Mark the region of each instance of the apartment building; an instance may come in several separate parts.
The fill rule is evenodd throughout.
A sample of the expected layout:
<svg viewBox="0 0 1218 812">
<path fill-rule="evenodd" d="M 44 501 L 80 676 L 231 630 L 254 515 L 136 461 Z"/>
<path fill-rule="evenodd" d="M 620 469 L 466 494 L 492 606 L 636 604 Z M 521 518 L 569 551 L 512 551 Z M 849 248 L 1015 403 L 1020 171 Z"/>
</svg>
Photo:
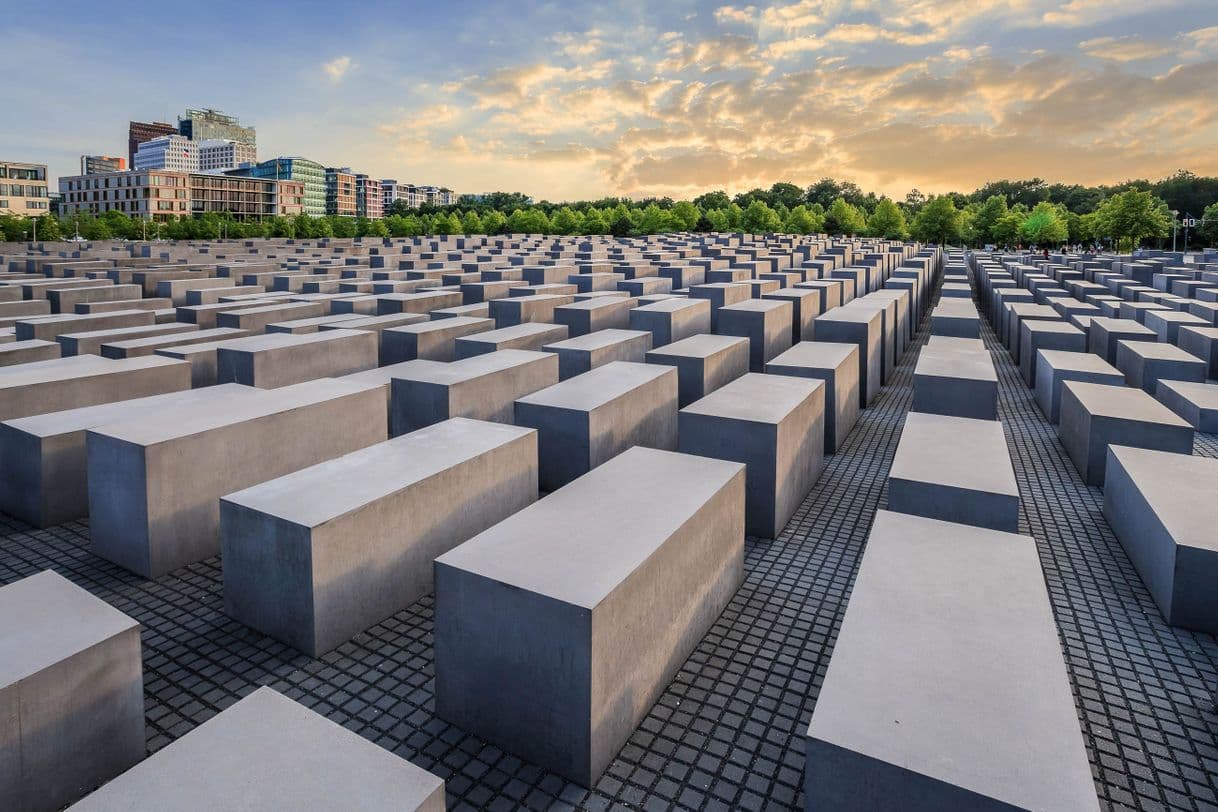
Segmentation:
<svg viewBox="0 0 1218 812">
<path fill-rule="evenodd" d="M 177 172 L 199 172 L 199 145 L 182 135 L 174 134 L 161 136 L 145 142 L 139 145 L 132 168 L 136 170 L 165 170 Z"/>
<path fill-rule="evenodd" d="M 393 179 L 386 179 L 381 181 L 383 209 L 387 211 L 393 203 L 401 201 L 409 208 L 418 208 L 427 202 L 427 197 L 416 184 L 400 183 Z"/>
<path fill-rule="evenodd" d="M 383 200 L 380 180 L 371 178 L 365 174 L 356 174 L 356 194 L 357 216 L 369 219 L 382 219 L 384 211 Z"/>
<path fill-rule="evenodd" d="M 60 178 L 61 210 L 64 214 L 84 212 L 96 215 L 111 210 L 121 211 L 133 217 L 162 220 L 207 212 L 228 213 L 240 219 L 257 219 L 276 215 L 293 216 L 303 211 L 304 189 L 303 183 L 216 174 L 190 173 L 159 170 L 134 170 L 130 171 Z"/>
<path fill-rule="evenodd" d="M 126 159 L 122 157 L 116 157 L 100 155 L 85 155 L 80 158 L 81 168 L 81 174 L 85 175 L 112 172 L 124 171 L 128 168 Z"/>
<path fill-rule="evenodd" d="M 254 177 L 298 181 L 304 185 L 304 213 L 316 217 L 324 216 L 327 212 L 327 169 L 321 164 L 299 156 L 282 156 L 261 162 L 247 170 L 236 171 Z"/>
<path fill-rule="evenodd" d="M 303 212 L 304 185 L 297 181 L 276 181 L 267 179 L 219 174 L 206 174 L 198 173 L 189 175 L 191 212 L 197 214 L 208 212 L 229 213 L 239 219 L 257 219 L 269 216 L 293 216 Z"/>
<path fill-rule="evenodd" d="M 326 169 L 326 214 L 331 215 L 355 217 L 358 212 L 355 174 L 347 167 Z"/>
<path fill-rule="evenodd" d="M 49 200 L 47 182 L 47 165 L 4 161 L 0 160 L 0 213 L 37 217 L 49 213 Z"/>
</svg>

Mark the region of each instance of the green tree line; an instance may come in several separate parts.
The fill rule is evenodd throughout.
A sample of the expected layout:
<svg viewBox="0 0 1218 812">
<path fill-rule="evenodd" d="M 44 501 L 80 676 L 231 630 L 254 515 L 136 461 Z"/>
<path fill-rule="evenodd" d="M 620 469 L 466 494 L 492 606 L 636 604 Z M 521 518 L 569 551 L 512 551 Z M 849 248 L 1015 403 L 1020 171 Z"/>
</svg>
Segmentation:
<svg viewBox="0 0 1218 812">
<path fill-rule="evenodd" d="M 120 212 L 38 218 L 38 239 L 51 240 L 78 235 L 86 239 L 204 239 L 270 237 L 311 239 L 329 237 L 410 237 L 426 235 L 526 233 L 561 235 L 596 234 L 622 237 L 674 232 L 728 232 L 857 235 L 940 243 L 1018 247 L 1098 243 L 1124 252 L 1147 242 L 1167 242 L 1180 219 L 1171 210 L 1203 220 L 1191 234 L 1193 244 L 1218 242 L 1218 180 L 1180 172 L 1160 182 L 1133 181 L 1109 188 L 1047 184 L 1040 180 L 992 182 L 968 195 L 950 193 L 927 197 L 913 189 L 902 202 L 864 192 L 854 184 L 825 178 L 806 188 L 783 182 L 733 196 L 715 190 L 691 200 L 610 198 L 561 204 L 534 202 L 518 192 L 461 197 L 454 206 L 408 209 L 399 203 L 391 206 L 384 219 L 296 216 L 240 221 L 226 214 L 211 213 L 156 223 L 131 218 Z M 0 231 L 6 240 L 34 239 L 31 219 L 0 214 Z"/>
</svg>

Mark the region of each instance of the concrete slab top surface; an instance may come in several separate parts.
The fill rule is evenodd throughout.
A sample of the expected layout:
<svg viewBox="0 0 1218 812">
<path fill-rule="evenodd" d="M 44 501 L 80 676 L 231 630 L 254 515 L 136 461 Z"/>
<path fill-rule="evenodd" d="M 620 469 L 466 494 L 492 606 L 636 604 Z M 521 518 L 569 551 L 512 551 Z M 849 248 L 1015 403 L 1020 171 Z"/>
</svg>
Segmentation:
<svg viewBox="0 0 1218 812">
<path fill-rule="evenodd" d="M 1045 359 L 1053 369 L 1093 373 L 1099 373 L 1120 374 L 1116 368 L 1094 353 L 1063 350 L 1052 350 L 1040 349 L 1037 354 Z"/>
<path fill-rule="evenodd" d="M 457 317 L 427 321 L 387 329 L 405 333 L 423 333 L 436 332 L 469 326 L 480 326 L 485 325 L 489 328 L 493 328 L 493 319 L 458 316 Z"/>
<path fill-rule="evenodd" d="M 1098 808 L 1035 543 L 1030 537 L 880 510 L 875 520 L 808 735 L 892 765 L 1005 802 L 1018 809 L 1093 810 Z M 1064 720 L 1073 727 L 1073 735 L 1062 735 Z"/>
<path fill-rule="evenodd" d="M 1032 333 L 1047 333 L 1069 335 L 1083 335 L 1081 330 L 1066 321 L 1040 320 L 1035 321 L 1024 321 L 1022 329 L 1026 329 Z"/>
<path fill-rule="evenodd" d="M 255 352 L 285 347 L 324 343 L 341 339 L 345 337 L 361 335 L 367 332 L 351 329 L 337 329 L 312 333 L 299 334 L 287 333 L 267 333 L 234 340 L 225 344 L 224 349 Z"/>
<path fill-rule="evenodd" d="M 47 570 L 0 588 L 0 688 L 7 687 L 121 632 L 140 626 L 136 621 L 53 571 Z"/>
<path fill-rule="evenodd" d="M 1113 318 L 1100 316 L 1092 318 L 1092 327 L 1099 327 L 1108 332 L 1124 333 L 1152 337 L 1156 335 L 1155 331 L 1143 325 L 1132 319 Z"/>
<path fill-rule="evenodd" d="M 915 375 L 924 376 L 959 378 L 981 381 L 997 382 L 997 374 L 992 360 L 988 352 L 982 351 L 932 348 L 928 347 L 919 355 L 915 368 Z"/>
<path fill-rule="evenodd" d="M 639 386 L 669 375 L 676 376 L 676 370 L 672 366 L 622 361 L 614 361 L 518 399 L 516 403 L 525 403 L 535 405 L 584 411 L 591 410 L 611 401 Z"/>
<path fill-rule="evenodd" d="M 717 492 L 745 469 L 743 464 L 635 446 L 436 559 L 438 563 L 590 610 L 596 607 Z M 619 507 L 595 513 L 596 521 L 590 521 L 589 505 L 603 504 L 608 493 Z"/>
<path fill-rule="evenodd" d="M 93 354 L 69 356 L 0 367 L 0 386 L 19 385 L 20 382 L 50 380 L 85 374 L 88 370 L 108 368 L 115 361 Z"/>
<path fill-rule="evenodd" d="M 487 343 L 494 343 L 561 331 L 565 331 L 563 326 L 545 322 L 525 322 L 520 324 L 494 329 L 461 337 L 457 341 Z"/>
<path fill-rule="evenodd" d="M 1160 380 L 1158 392 L 1162 392 L 1165 388 L 1173 390 L 1192 404 L 1207 410 L 1218 409 L 1218 384 L 1186 381 Z"/>
<path fill-rule="evenodd" d="M 1169 409 L 1143 390 L 1131 387 L 1071 381 L 1064 381 L 1063 386 L 1073 392 L 1083 407 L 1093 416 L 1157 423 L 1188 428 L 1192 427 Z"/>
<path fill-rule="evenodd" d="M 1211 551 L 1218 552 L 1218 498 L 1218 459 L 1127 446 L 1113 445 L 1108 449 L 1119 461 L 1176 544 Z"/>
<path fill-rule="evenodd" d="M 691 308 L 701 308 L 709 310 L 709 303 L 701 299 L 691 299 L 686 297 L 673 295 L 668 298 L 645 305 L 640 306 L 637 310 L 649 312 L 675 312 Z"/>
<path fill-rule="evenodd" d="M 530 361 L 545 360 L 553 357 L 551 353 L 531 350 L 513 349 L 502 349 L 451 362 L 441 362 L 420 360 L 406 362 L 395 366 L 403 369 L 392 377 L 410 380 L 442 384 L 458 383 L 509 369 Z M 475 334 L 475 338 L 486 334 Z"/>
<path fill-rule="evenodd" d="M 591 351 L 626 341 L 652 335 L 649 331 L 610 328 L 591 332 L 584 335 L 544 345 L 547 349 L 554 350 L 562 349 L 569 350 L 584 350 Z"/>
<path fill-rule="evenodd" d="M 329 398 L 354 394 L 371 389 L 381 389 L 381 385 L 356 383 L 332 378 L 322 378 L 276 389 L 260 390 L 257 395 L 225 399 L 222 408 L 214 401 L 198 402 L 184 405 L 169 414 L 142 415 L 137 419 L 108 424 L 103 431 L 106 436 L 138 445 L 148 446 L 242 422 L 311 405 Z"/>
<path fill-rule="evenodd" d="M 316 527 L 407 486 L 433 476 L 458 463 L 472 459 L 497 447 L 536 432 L 532 429 L 457 417 L 441 422 L 225 496 L 223 500 L 287 520 L 303 527 Z"/>
<path fill-rule="evenodd" d="M 703 333 L 688 337 L 672 343 L 650 350 L 650 354 L 661 357 L 678 357 L 705 358 L 725 351 L 736 344 L 749 343 L 746 337 L 724 336 L 707 333 Z"/>
<path fill-rule="evenodd" d="M 1201 359 L 1185 351 L 1174 345 L 1155 341 L 1131 341 L 1123 339 L 1118 342 L 1118 350 L 1123 347 L 1128 351 L 1147 359 L 1171 361 L 1186 361 L 1198 363 L 1203 363 Z"/>
<path fill-rule="evenodd" d="M 753 373 L 746 373 L 682 409 L 680 413 L 705 415 L 743 421 L 777 425 L 819 388 L 826 386 L 823 380 L 799 377 Z"/>
<path fill-rule="evenodd" d="M 263 686 L 185 736 L 96 791 L 72 808 L 81 812 L 116 812 L 134 809 L 170 809 L 192 812 L 216 810 L 329 809 L 389 810 L 412 809 L 441 787 L 441 779 L 332 722 L 270 688 Z"/>
<path fill-rule="evenodd" d="M 910 412 L 907 417 L 889 474 L 890 478 L 932 483 L 968 490 L 975 490 L 1018 497 L 1019 491 L 1007 448 L 1004 432 L 1000 422 L 916 412 Z"/>
<path fill-rule="evenodd" d="M 801 341 L 768 362 L 766 366 L 789 367 L 836 368 L 858 354 L 858 344 L 848 343 L 810 341 Z"/>
<path fill-rule="evenodd" d="M 145 414 L 153 414 L 164 409 L 172 409 L 193 403 L 206 403 L 232 396 L 251 395 L 257 392 L 255 388 L 233 383 L 227 383 L 214 386 L 168 393 L 48 413 L 4 421 L 2 425 L 31 436 L 45 438 L 88 429 L 114 422 L 126 421 Z"/>
<path fill-rule="evenodd" d="M 770 299 L 748 299 L 741 302 L 725 305 L 720 312 L 726 311 L 769 312 L 777 311 L 785 309 L 790 310 L 792 304 L 787 301 L 781 301 Z"/>
<path fill-rule="evenodd" d="M 949 350 L 979 352 L 989 354 L 986 344 L 980 339 L 931 335 L 927 340 L 926 349 L 931 350 Z"/>
</svg>

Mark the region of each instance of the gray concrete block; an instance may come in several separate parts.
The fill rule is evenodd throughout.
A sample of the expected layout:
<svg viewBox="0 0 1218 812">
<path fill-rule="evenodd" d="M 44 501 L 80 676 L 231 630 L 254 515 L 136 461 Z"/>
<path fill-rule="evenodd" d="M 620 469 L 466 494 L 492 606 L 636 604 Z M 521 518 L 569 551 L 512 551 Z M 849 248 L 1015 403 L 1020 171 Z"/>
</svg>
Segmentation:
<svg viewBox="0 0 1218 812">
<path fill-rule="evenodd" d="M 377 296 L 376 316 L 400 313 L 427 313 L 438 309 L 455 307 L 461 305 L 482 302 L 487 300 L 479 300 L 472 302 L 464 301 L 461 294 L 453 291 L 443 291 L 436 290 L 411 293 L 394 293 Z M 511 283 L 493 283 L 497 284 L 513 284 Z"/>
<path fill-rule="evenodd" d="M 144 706 L 139 623 L 52 571 L 47 570 L 0 588 L 0 795 L 5 809 L 15 812 L 49 812 L 63 808 L 142 759 L 145 753 Z"/>
<path fill-rule="evenodd" d="M 1155 332 L 1132 320 L 1104 318 L 1092 318 L 1088 333 L 1088 348 L 1090 352 L 1096 354 L 1110 364 L 1116 364 L 1117 343 L 1122 340 L 1155 342 L 1157 338 Z"/>
<path fill-rule="evenodd" d="M 454 345 L 454 358 L 458 360 L 505 349 L 512 349 L 540 351 L 544 345 L 566 339 L 568 333 L 567 326 L 540 322 L 527 322 L 520 324 L 457 338 Z"/>
<path fill-rule="evenodd" d="M 61 345 L 56 341 L 48 341 L 32 339 L 23 341 L 10 341 L 0 345 L 0 367 L 9 366 L 61 358 Z"/>
<path fill-rule="evenodd" d="M 749 369 L 754 372 L 763 372 L 766 363 L 792 346 L 793 308 L 792 302 L 757 299 L 749 299 L 742 302 L 723 306 L 718 312 L 717 334 L 745 337 L 749 342 Z"/>
<path fill-rule="evenodd" d="M 534 502 L 538 493 L 537 432 L 509 425 L 454 418 L 222 497 L 220 503 L 225 612 L 233 618 L 316 658 L 433 592 L 433 559 Z"/>
<path fill-rule="evenodd" d="M 583 785 L 593 785 L 729 601 L 742 581 L 745 472 L 741 464 L 635 447 L 437 559 L 436 564 L 435 684 L 437 714 L 483 739 Z"/>
<path fill-rule="evenodd" d="M 1206 364 L 1209 378 L 1218 378 L 1218 327 L 1186 327 L 1181 328 L 1177 337 L 1179 348 L 1200 359 Z"/>
<path fill-rule="evenodd" d="M 1025 320 L 1020 325 L 1020 344 L 1019 367 L 1025 384 L 1034 388 L 1036 380 L 1037 352 L 1043 350 L 1070 351 L 1084 353 L 1087 349 L 1087 335 L 1077 328 L 1067 322 L 1043 320 L 1031 321 Z"/>
<path fill-rule="evenodd" d="M 745 529 L 749 535 L 776 539 L 821 474 L 824 463 L 824 420 L 826 387 L 823 381 L 809 378 L 748 373 L 679 411 L 678 450 L 684 453 L 746 463 Z"/>
<path fill-rule="evenodd" d="M 1155 397 L 1197 430 L 1206 433 L 1218 433 L 1218 385 L 1209 383 L 1163 380 L 1159 382 Z"/>
<path fill-rule="evenodd" d="M 666 366 L 625 362 L 613 362 L 516 400 L 514 423 L 537 429 L 539 433 L 540 487 L 545 491 L 556 490 L 635 445 L 667 450 L 675 449 L 677 442 L 677 371 Z"/>
<path fill-rule="evenodd" d="M 200 403 L 88 431 L 87 441 L 91 551 L 144 577 L 155 578 L 187 564 L 219 554 L 219 500 L 221 496 L 387 439 L 388 417 L 383 387 L 323 379 L 272 390 L 261 390 L 256 397 L 217 403 Z"/>
<path fill-rule="evenodd" d="M 928 345 L 920 353 L 914 370 L 912 411 L 981 420 L 997 420 L 998 374 L 987 349 L 959 349 Z"/>
<path fill-rule="evenodd" d="M 983 420 L 910 412 L 907 417 L 888 476 L 888 510 L 1011 533 L 1018 530 L 1020 496 L 1001 423 L 994 420 Z"/>
<path fill-rule="evenodd" d="M 559 359 L 559 374 L 562 381 L 614 361 L 644 362 L 648 351 L 652 348 L 652 335 L 649 331 L 608 329 L 544 345 L 541 349 L 556 354 Z"/>
<path fill-rule="evenodd" d="M 1179 331 L 1182 326 L 1201 327 L 1213 326 L 1212 322 L 1190 313 L 1171 310 L 1149 311 L 1144 314 L 1144 326 L 1155 332 L 1158 341 L 1163 343 L 1176 344 Z"/>
<path fill-rule="evenodd" d="M 33 317 L 16 322 L 16 340 L 54 340 L 60 335 L 67 333 L 81 333 L 101 330 L 136 327 L 156 324 L 156 318 L 152 312 L 139 310 L 126 310 L 88 315 L 66 314 Z"/>
<path fill-rule="evenodd" d="M 198 390 L 186 390 L 8 420 L 0 424 L 0 458 L 5 462 L 0 468 L 0 510 L 37 527 L 48 527 L 86 517 L 88 513 L 86 431 L 109 423 L 137 419 L 142 415 L 155 415 L 190 403 L 216 401 L 252 392 L 249 388 L 230 384 Z"/>
<path fill-rule="evenodd" d="M 255 334 L 264 332 L 269 324 L 292 320 L 319 317 L 328 314 L 328 307 L 320 302 L 278 302 L 230 311 L 217 313 L 215 326 L 243 329 Z"/>
<path fill-rule="evenodd" d="M 632 330 L 646 330 L 652 333 L 652 347 L 660 347 L 699 334 L 711 333 L 711 303 L 705 299 L 673 298 L 632 308 L 629 314 L 629 325 Z"/>
<path fill-rule="evenodd" d="M 1213 531 L 1218 522 L 1218 503 L 1212 497 L 1218 485 L 1218 460 L 1112 444 L 1108 448 L 1103 512 L 1168 624 L 1211 634 L 1218 633 L 1218 538 Z"/>
<path fill-rule="evenodd" d="M 980 318 L 976 308 L 971 299 L 955 298 L 942 298 L 931 314 L 931 334 L 949 337 L 972 338 L 980 338 Z"/>
<path fill-rule="evenodd" d="M 619 297 L 600 297 L 559 306 L 553 311 L 554 323 L 567 326 L 571 338 L 606 329 L 628 329 L 630 322 L 630 311 L 639 304 L 631 297 L 624 295 Z"/>
<path fill-rule="evenodd" d="M 391 381 L 390 436 L 397 436 L 455 417 L 506 423 L 513 422 L 516 399 L 556 384 L 559 380 L 559 359 L 551 353 L 520 350 L 503 350 L 448 363 L 425 361 L 414 361 L 399 365 L 403 371 L 393 374 Z"/>
<path fill-rule="evenodd" d="M 689 337 L 650 351 L 646 355 L 646 363 L 669 365 L 677 368 L 679 375 L 679 405 L 683 407 L 705 396 L 726 383 L 748 372 L 749 368 L 749 341 L 744 338 L 703 334 Z"/>
<path fill-rule="evenodd" d="M 718 331 L 718 313 L 721 308 L 727 305 L 743 302 L 750 298 L 751 294 L 750 288 L 746 285 L 733 282 L 719 282 L 700 285 L 695 285 L 689 288 L 689 298 L 694 299 L 703 299 L 710 302 L 711 310 L 711 324 L 712 330 Z"/>
<path fill-rule="evenodd" d="M 61 345 L 63 356 L 90 354 L 100 355 L 102 345 L 110 342 L 142 338 L 191 333 L 199 331 L 195 324 L 176 323 L 154 324 L 124 328 L 113 328 L 75 333 L 60 334 L 55 340 Z"/>
<path fill-rule="evenodd" d="M 461 337 L 494 329 L 494 322 L 488 318 L 455 317 L 422 322 L 383 330 L 381 334 L 382 364 L 391 364 L 418 359 L 441 361 L 451 361 L 454 357 L 456 339 Z"/>
<path fill-rule="evenodd" d="M 542 295 L 514 296 L 494 300 L 488 303 L 489 313 L 495 321 L 496 328 L 503 328 L 531 322 L 554 323 L 554 309 L 559 306 L 574 303 L 574 294 L 566 295 L 540 294 Z"/>
<path fill-rule="evenodd" d="M 884 346 L 883 341 L 883 315 L 879 310 L 839 307 L 825 313 L 817 318 L 815 327 L 817 340 L 838 343 L 855 343 L 859 348 L 860 407 L 865 407 L 879 391 L 882 379 Z"/>
<path fill-rule="evenodd" d="M 228 809 L 257 810 L 288 809 L 355 809 L 377 812 L 444 812 L 446 787 L 441 779 L 267 687 L 263 686 L 75 805 L 72 812 L 126 812 L 133 809 L 156 809 L 195 812 Z"/>
<path fill-rule="evenodd" d="M 1208 368 L 1204 361 L 1174 345 L 1152 342 L 1120 340 L 1118 344 L 1115 365 L 1125 376 L 1127 384 L 1154 395 L 1161 379 L 1187 381 L 1203 382 L 1207 379 Z"/>
<path fill-rule="evenodd" d="M 837 453 L 857 420 L 860 411 L 858 393 L 858 347 L 853 344 L 805 341 L 798 343 L 766 365 L 766 373 L 819 379 L 825 382 L 825 432 L 824 451 L 828 454 Z"/>
<path fill-rule="evenodd" d="M 120 360 L 103 359 L 95 355 L 86 355 L 35 362 L 0 368 L 0 421 L 181 390 L 189 387 L 189 367 L 166 358 L 140 358 Z"/>
<path fill-rule="evenodd" d="M 1108 447 L 1115 444 L 1187 454 L 1193 451 L 1193 428 L 1141 389 L 1073 381 L 1066 381 L 1062 387 L 1060 414 L 1059 437 L 1085 484 L 1103 486 Z"/>
<path fill-rule="evenodd" d="M 341 329 L 307 334 L 273 333 L 246 338 L 217 347 L 217 383 L 236 383 L 264 389 L 277 388 L 320 378 L 341 376 L 377 367 L 378 349 L 376 335 L 368 331 Z"/>
<path fill-rule="evenodd" d="M 987 810 L 1099 810 L 1098 802 L 1036 546 L 1032 538 L 880 510 L 873 526 L 808 731 L 804 788 L 808 810 L 876 811 Z"/>
<path fill-rule="evenodd" d="M 1034 397 L 1042 413 L 1054 424 L 1059 423 L 1062 385 L 1066 381 L 1077 381 L 1123 387 L 1125 383 L 1124 374 L 1095 354 L 1053 350 L 1040 350 L 1037 355 L 1037 373 Z"/>
</svg>

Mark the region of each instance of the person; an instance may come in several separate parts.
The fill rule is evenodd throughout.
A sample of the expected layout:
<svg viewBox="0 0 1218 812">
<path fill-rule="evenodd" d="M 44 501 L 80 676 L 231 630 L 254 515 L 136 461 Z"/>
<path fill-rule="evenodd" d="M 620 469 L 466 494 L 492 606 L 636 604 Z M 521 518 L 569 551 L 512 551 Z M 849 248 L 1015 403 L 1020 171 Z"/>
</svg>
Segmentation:
<svg viewBox="0 0 1218 812">
<path fill-rule="evenodd" d="M 1046 262 L 1049 258 L 1049 251 L 1047 247 L 1046 246 L 1043 250 L 1043 257 Z"/>
</svg>

